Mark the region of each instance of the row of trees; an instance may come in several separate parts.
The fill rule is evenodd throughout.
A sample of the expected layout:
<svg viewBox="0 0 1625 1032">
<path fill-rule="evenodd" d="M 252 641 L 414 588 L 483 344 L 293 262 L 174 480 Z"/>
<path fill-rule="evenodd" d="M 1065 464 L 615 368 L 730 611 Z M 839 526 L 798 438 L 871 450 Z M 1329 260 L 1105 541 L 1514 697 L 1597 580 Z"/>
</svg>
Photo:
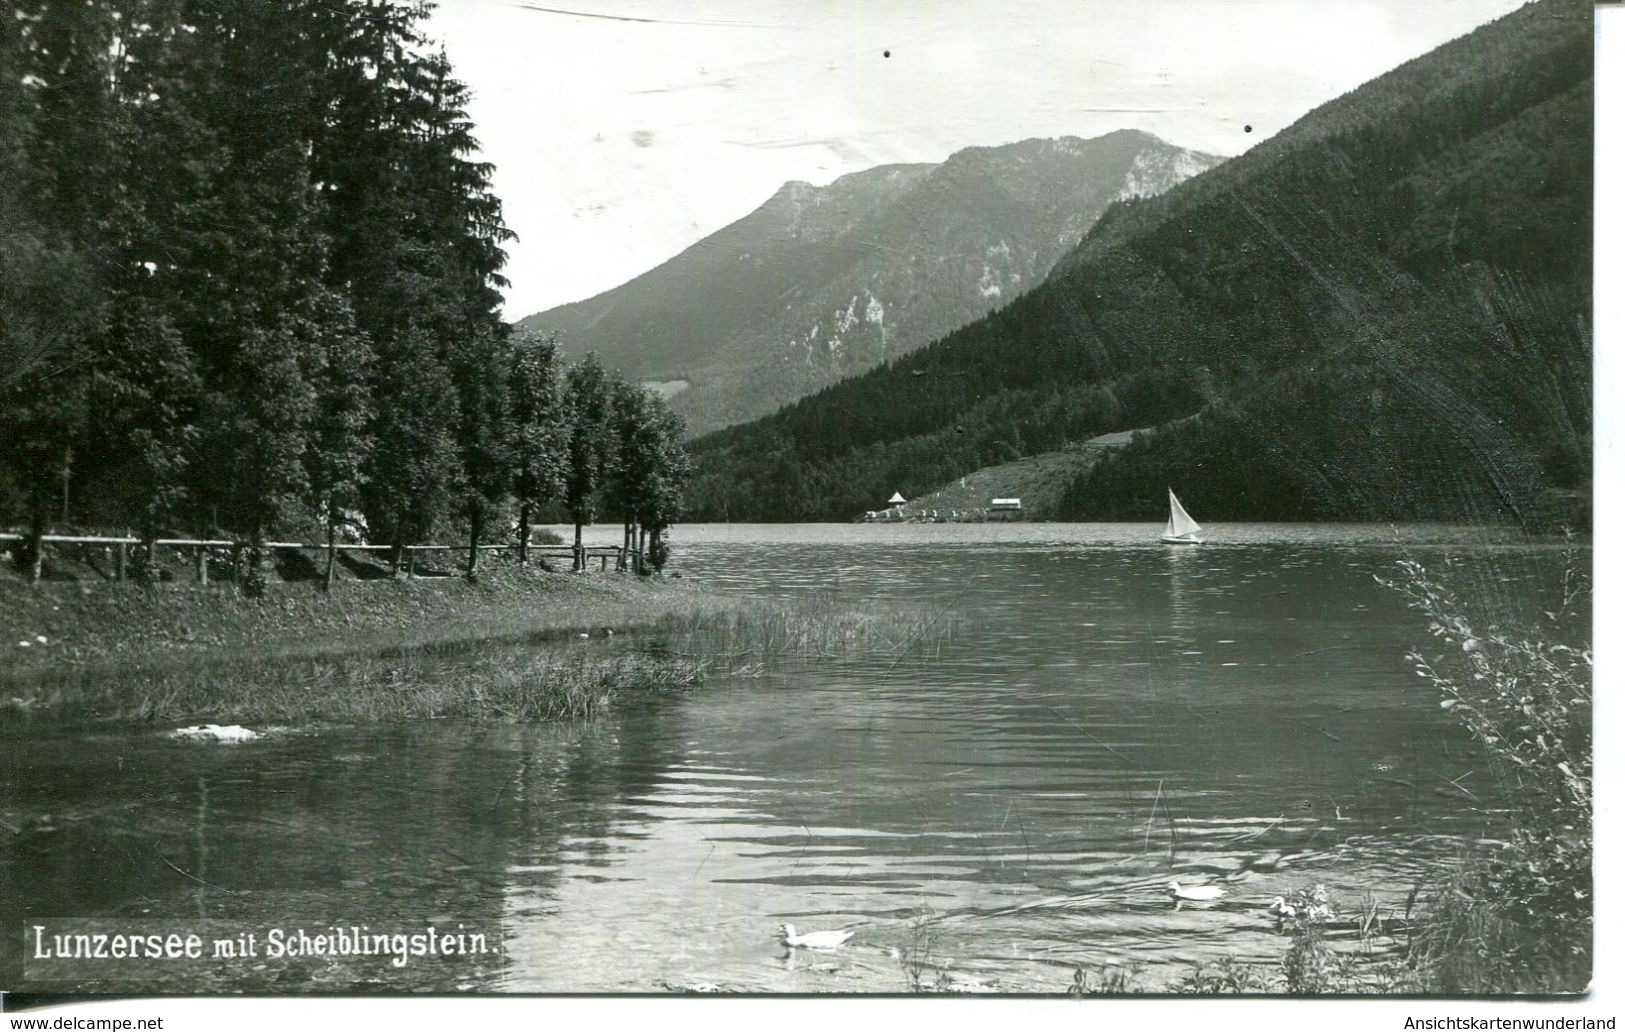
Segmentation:
<svg viewBox="0 0 1625 1032">
<path fill-rule="evenodd" d="M 248 544 L 251 584 L 271 533 L 342 532 L 346 524 L 397 549 L 445 531 L 464 531 L 475 546 L 516 506 L 522 522 L 556 499 L 579 525 L 606 511 L 657 529 L 672 521 L 683 467 L 676 425 L 655 399 L 609 376 L 591 359 L 566 371 L 551 340 L 511 335 L 498 310 L 507 231 L 467 114 L 469 91 L 421 30 L 429 4 L 395 0 L 16 0 L 0 30 L 0 509 L 0 520 L 27 522 L 36 570 L 40 537 L 53 521 L 132 526 L 150 542 L 168 528 L 237 536 Z"/>
</svg>

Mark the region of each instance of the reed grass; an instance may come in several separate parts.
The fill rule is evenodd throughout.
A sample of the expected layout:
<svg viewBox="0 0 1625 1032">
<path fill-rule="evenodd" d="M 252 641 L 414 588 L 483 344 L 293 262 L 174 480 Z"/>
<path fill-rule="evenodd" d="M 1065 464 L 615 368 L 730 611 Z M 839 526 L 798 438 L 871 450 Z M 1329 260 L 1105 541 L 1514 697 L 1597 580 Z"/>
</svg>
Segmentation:
<svg viewBox="0 0 1625 1032">
<path fill-rule="evenodd" d="M 323 638 L 301 653 L 280 637 L 264 650 L 241 644 L 176 652 L 159 649 L 101 664 L 45 672 L 8 686 L 9 698 L 0 696 L 0 716 L 67 721 L 200 721 L 293 725 L 453 718 L 529 722 L 591 718 L 619 703 L 659 698 L 691 689 L 711 676 L 759 673 L 787 665 L 845 658 L 894 663 L 942 648 L 952 624 L 903 607 L 860 611 L 822 595 L 774 603 L 679 592 L 617 599 L 592 611 L 599 618 L 612 609 L 620 625 L 583 630 L 579 612 L 559 611 L 521 619 L 505 607 L 482 621 L 466 614 L 450 628 L 401 624 L 391 636 L 364 635 L 351 645 Z"/>
<path fill-rule="evenodd" d="M 951 616 L 908 607 L 857 608 L 830 595 L 813 594 L 788 603 L 749 599 L 722 610 L 673 614 L 660 619 L 655 629 L 673 654 L 743 669 L 761 668 L 794 660 L 823 660 L 878 657 L 934 659 L 951 639 L 957 626 Z"/>
</svg>

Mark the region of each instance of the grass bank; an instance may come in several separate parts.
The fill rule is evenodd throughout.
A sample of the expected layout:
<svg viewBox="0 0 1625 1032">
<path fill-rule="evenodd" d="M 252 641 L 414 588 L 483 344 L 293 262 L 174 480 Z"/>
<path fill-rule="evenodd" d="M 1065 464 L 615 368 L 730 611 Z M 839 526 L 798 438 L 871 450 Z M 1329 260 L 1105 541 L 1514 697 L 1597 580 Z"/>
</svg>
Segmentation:
<svg viewBox="0 0 1625 1032">
<path fill-rule="evenodd" d="M 20 724 L 40 719 L 289 724 L 451 718 L 533 721 L 591 717 L 619 700 L 655 698 L 688 689 L 719 673 L 759 673 L 776 664 L 843 657 L 900 658 L 939 645 L 950 629 L 929 614 L 906 610 L 855 610 L 819 596 L 777 604 L 719 595 L 692 581 L 591 573 L 577 576 L 493 561 L 475 585 L 456 579 L 352 583 L 324 597 L 306 585 L 275 585 L 264 598 L 245 598 L 229 587 L 48 584 L 33 588 L 0 579 L 0 722 Z"/>
<path fill-rule="evenodd" d="M 325 596 L 308 582 L 271 582 L 264 597 L 249 599 L 225 584 L 166 583 L 150 587 L 85 579 L 29 586 L 16 576 L 0 576 L 0 687 L 47 672 L 150 669 L 188 660 L 250 653 L 263 660 L 429 648 L 500 639 L 529 640 L 652 623 L 665 616 L 699 611 L 715 601 L 692 582 L 592 573 L 578 576 L 491 558 L 475 584 L 456 576 L 340 582 Z"/>
</svg>

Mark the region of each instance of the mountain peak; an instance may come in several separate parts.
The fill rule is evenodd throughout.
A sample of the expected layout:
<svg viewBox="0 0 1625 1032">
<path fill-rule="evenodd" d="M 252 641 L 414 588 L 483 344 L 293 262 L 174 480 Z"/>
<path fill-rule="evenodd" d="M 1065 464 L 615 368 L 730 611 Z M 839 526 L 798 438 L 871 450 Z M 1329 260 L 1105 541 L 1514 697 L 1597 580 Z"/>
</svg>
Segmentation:
<svg viewBox="0 0 1625 1032">
<path fill-rule="evenodd" d="M 790 180 L 783 183 L 770 200 L 802 200 L 818 189 L 809 181 L 799 180 Z"/>
<path fill-rule="evenodd" d="M 757 416 L 841 379 L 906 354 L 1008 302 L 1040 282 L 1110 204 L 1123 196 L 1154 194 L 1220 160 L 1175 148 L 1141 130 L 1125 130 L 1090 139 L 1064 136 L 961 149 L 939 164 L 886 164 L 840 176 L 824 186 L 790 179 L 747 216 L 704 239 L 649 273 L 595 298 L 528 318 L 525 325 L 562 330 L 571 350 L 593 350 L 630 377 L 688 384 L 673 402 L 698 433 Z"/>
</svg>

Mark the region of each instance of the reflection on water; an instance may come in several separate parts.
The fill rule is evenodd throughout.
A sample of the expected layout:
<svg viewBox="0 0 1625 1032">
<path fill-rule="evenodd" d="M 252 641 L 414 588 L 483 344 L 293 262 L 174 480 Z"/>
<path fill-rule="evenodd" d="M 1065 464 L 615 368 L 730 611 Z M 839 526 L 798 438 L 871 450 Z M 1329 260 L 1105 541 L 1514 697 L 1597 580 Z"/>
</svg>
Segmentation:
<svg viewBox="0 0 1625 1032">
<path fill-rule="evenodd" d="M 441 721 L 389 728 L 303 729 L 237 748 L 172 742 L 147 729 L 7 739 L 0 757 L 0 921 L 47 917 L 209 918 L 246 923 L 467 924 L 506 943 L 502 957 L 374 971 L 370 983 L 348 969 L 297 975 L 248 965 L 198 988 L 474 988 L 505 991 L 643 991 L 702 983 L 770 991 L 901 991 L 898 950 L 1002 990 L 1062 991 L 1077 964 L 1139 966 L 1142 984 L 1159 985 L 1201 959 L 1278 959 L 1284 946 L 1263 909 L 1273 896 L 1320 881 L 1351 911 L 1367 896 L 1397 910 L 1429 860 L 1451 852 L 1456 837 L 1495 836 L 1498 796 L 1474 750 L 1409 670 L 1403 654 L 1424 636 L 1415 617 L 1374 580 L 1401 552 L 1386 528 L 1238 528 L 1231 546 L 1135 547 L 1146 529 L 1011 527 L 685 529 L 678 538 L 686 574 L 730 591 L 785 594 L 818 588 L 845 598 L 951 606 L 961 622 L 953 645 L 932 658 L 822 664 L 709 685 L 692 697 L 571 727 L 474 726 Z M 1410 532 L 1408 548 L 1473 556 L 1473 575 L 1510 600 L 1534 600 L 1559 569 L 1553 550 L 1429 528 Z M 785 951 L 774 935 L 785 920 L 806 929 L 855 928 L 854 945 L 837 952 Z M 1225 885 L 1218 904 L 1171 905 L 1169 878 Z M 20 984 L 17 935 L 0 935 L 0 982 Z"/>
</svg>

